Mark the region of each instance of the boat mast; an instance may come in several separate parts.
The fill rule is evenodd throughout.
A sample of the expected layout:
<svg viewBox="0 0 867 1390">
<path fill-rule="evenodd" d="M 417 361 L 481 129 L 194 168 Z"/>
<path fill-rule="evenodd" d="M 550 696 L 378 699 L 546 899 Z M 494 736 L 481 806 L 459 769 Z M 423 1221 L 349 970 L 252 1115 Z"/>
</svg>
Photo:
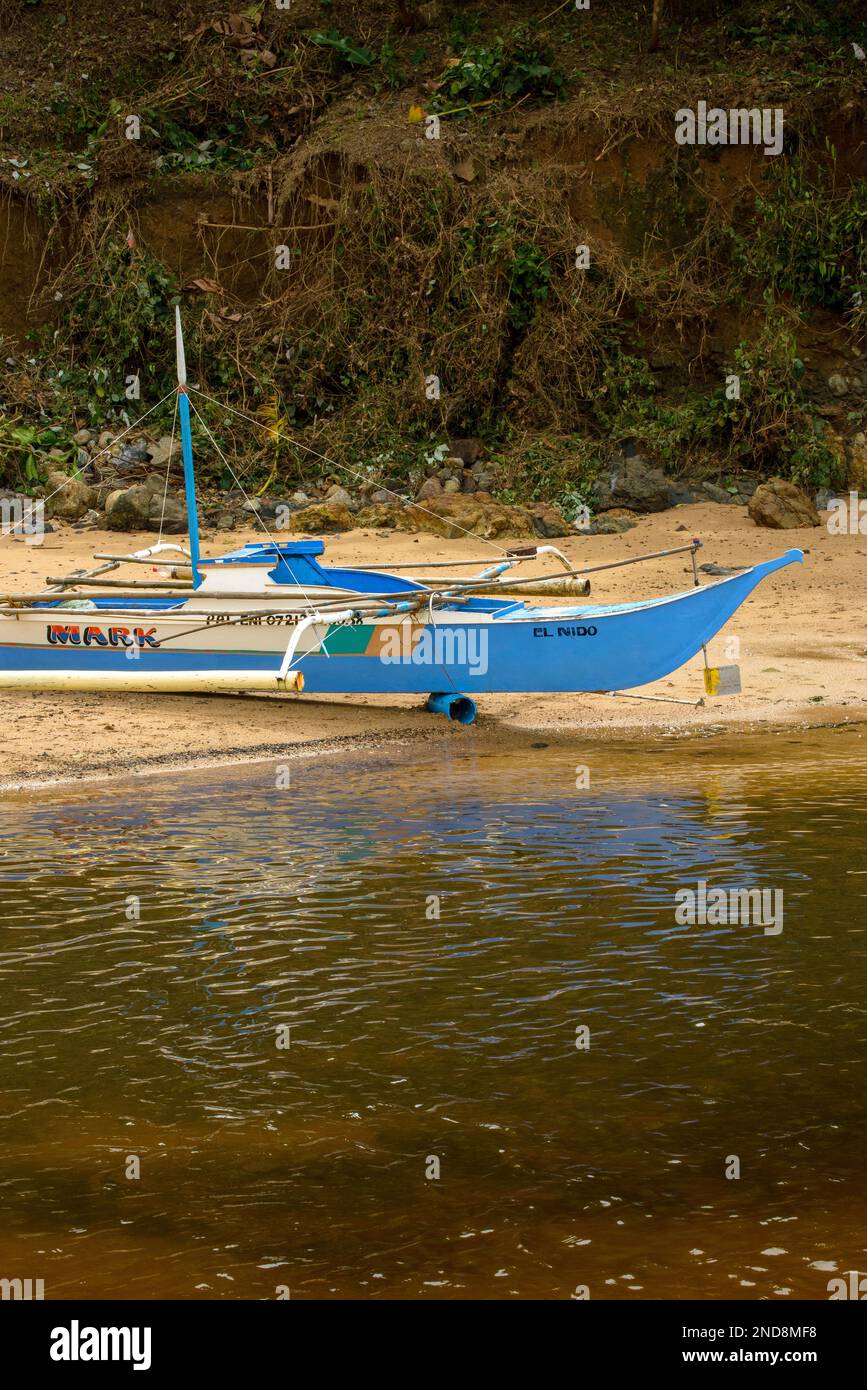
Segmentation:
<svg viewBox="0 0 867 1390">
<path fill-rule="evenodd" d="M 176 351 L 178 386 L 186 506 L 188 521 L 193 584 L 196 588 L 202 582 L 199 570 L 200 547 L 193 458 L 189 402 L 186 389 L 187 381 L 185 355 L 180 312 L 180 307 L 176 305 Z"/>
</svg>

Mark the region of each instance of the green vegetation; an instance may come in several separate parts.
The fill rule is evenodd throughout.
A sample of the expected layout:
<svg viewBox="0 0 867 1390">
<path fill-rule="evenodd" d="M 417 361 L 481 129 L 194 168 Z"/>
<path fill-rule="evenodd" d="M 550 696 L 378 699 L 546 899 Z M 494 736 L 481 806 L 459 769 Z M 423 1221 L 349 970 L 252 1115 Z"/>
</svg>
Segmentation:
<svg viewBox="0 0 867 1390">
<path fill-rule="evenodd" d="M 565 77 L 555 66 L 551 49 L 535 41 L 525 29 L 514 30 L 506 39 L 490 44 L 470 43 L 463 47 L 442 74 L 433 109 L 442 111 L 495 98 L 511 101 L 525 96 L 542 100 L 562 97 L 565 93 Z"/>
<path fill-rule="evenodd" d="M 839 184 L 836 175 L 836 151 L 830 149 L 831 167 L 827 173 L 819 166 L 810 174 L 802 157 L 772 169 L 770 190 L 755 197 L 756 216 L 748 234 L 733 234 L 735 267 L 760 285 L 771 285 L 775 291 L 790 294 L 795 304 L 802 307 L 819 306 L 828 309 L 851 308 L 859 295 L 867 300 L 867 182 L 861 179 Z"/>
<path fill-rule="evenodd" d="M 171 373 L 171 360 L 165 361 L 173 333 L 173 306 L 178 300 L 177 286 L 160 262 L 148 251 L 137 248 L 130 250 L 120 237 L 105 236 L 96 253 L 80 256 L 70 312 L 69 328 L 83 348 L 92 366 L 122 377 L 127 367 Z M 95 393 L 100 400 L 108 393 L 101 385 Z"/>
<path fill-rule="evenodd" d="M 732 17 L 730 28 L 733 37 L 746 46 L 765 49 L 771 52 L 787 51 L 794 46 L 801 50 L 805 42 L 820 42 L 825 44 L 829 54 L 834 56 L 851 45 L 853 30 L 852 16 L 835 0 L 782 0 L 771 10 L 757 0 L 738 7 Z M 814 65 L 821 54 L 811 53 L 806 59 Z"/>
<path fill-rule="evenodd" d="M 574 521 L 583 507 L 592 508 L 592 485 L 602 466 L 602 452 L 596 443 L 581 435 L 563 436 L 553 441 L 535 440 L 530 443 L 495 451 L 493 456 L 504 484 L 500 496 L 506 502 L 541 501 L 552 502 L 559 507 L 568 520 Z"/>
<path fill-rule="evenodd" d="M 62 470 L 75 456 L 75 447 L 65 436 L 62 426 L 29 425 L 14 419 L 0 417 L 0 476 L 21 491 L 32 494 L 35 486 L 43 481 L 48 469 L 47 462 L 49 451 L 53 451 L 52 466 Z"/>
<path fill-rule="evenodd" d="M 268 126 L 269 116 L 252 114 L 238 119 L 225 119 L 217 125 L 207 125 L 203 134 L 186 128 L 166 116 L 147 111 L 144 116 L 150 121 L 150 130 L 166 152 L 155 156 L 155 167 L 160 170 L 183 169 L 198 171 L 202 169 L 251 169 L 255 164 L 257 156 L 267 145 L 264 139 L 256 140 L 256 135 Z"/>
<path fill-rule="evenodd" d="M 657 380 L 644 361 L 618 351 L 603 368 L 604 388 L 594 412 L 601 428 L 614 439 L 632 437 L 671 469 L 701 463 L 711 457 L 728 470 L 755 468 L 767 474 L 780 474 L 808 487 L 827 486 L 839 482 L 837 457 L 827 442 L 825 426 L 815 406 L 807 400 L 800 385 L 804 370 L 794 335 L 783 320 L 770 314 L 753 343 L 740 342 L 725 375 L 738 378 L 739 398 L 729 395 L 724 381 L 710 391 L 689 390 L 679 402 L 659 400 Z"/>
<path fill-rule="evenodd" d="M 330 48 L 337 66 L 358 67 L 369 67 L 376 61 L 376 54 L 373 50 L 354 43 L 335 29 L 331 29 L 326 32 L 316 31 L 310 36 L 312 42 L 318 46 Z"/>
<path fill-rule="evenodd" d="M 305 463 L 293 437 L 358 468 L 410 482 L 444 437 L 477 434 L 501 461 L 505 496 L 557 499 L 574 513 L 611 449 L 627 437 L 670 470 L 779 472 L 810 485 L 837 482 L 842 446 L 830 436 L 859 428 L 863 401 L 854 397 L 828 415 L 826 353 L 863 342 L 867 324 L 867 183 L 855 144 L 866 69 L 851 54 L 867 35 L 830 0 L 784 0 L 772 14 L 758 1 L 667 5 L 659 54 L 646 53 L 645 11 L 594 0 L 594 19 L 553 3 L 527 15 L 499 2 L 450 5 L 426 25 L 417 8 L 331 4 L 283 12 L 259 3 L 221 13 L 199 0 L 148 29 L 102 0 L 87 0 L 92 32 L 75 27 L 76 62 L 63 61 L 73 30 L 70 7 L 16 5 L 16 33 L 56 47 L 25 83 L 20 46 L 0 70 L 7 79 L 0 103 L 0 177 L 10 201 L 27 205 L 52 233 L 34 302 L 46 314 L 0 378 L 6 425 L 0 444 L 0 471 L 26 482 L 48 448 L 65 447 L 75 422 L 114 423 L 151 405 L 172 388 L 172 306 L 184 301 L 189 364 L 206 387 L 266 422 L 261 431 L 223 423 L 220 442 L 260 479 L 311 481 L 328 466 Z M 736 162 L 733 151 L 675 148 L 671 113 L 699 89 L 721 103 L 786 104 L 786 149 L 782 158 Z M 184 235 L 163 227 L 164 263 L 148 244 L 143 208 L 168 208 L 182 183 Z M 441 143 L 426 140 L 421 116 L 442 115 Z M 127 141 L 123 122 L 133 111 L 141 120 L 141 141 Z M 292 249 L 289 273 L 274 269 L 275 246 Z M 126 396 L 129 374 L 141 377 L 142 405 Z M 740 376 L 740 400 L 726 396 L 726 374 Z M 590 246 L 589 268 L 576 264 L 577 245 Z M 191 227 L 199 193 L 206 227 Z"/>
</svg>

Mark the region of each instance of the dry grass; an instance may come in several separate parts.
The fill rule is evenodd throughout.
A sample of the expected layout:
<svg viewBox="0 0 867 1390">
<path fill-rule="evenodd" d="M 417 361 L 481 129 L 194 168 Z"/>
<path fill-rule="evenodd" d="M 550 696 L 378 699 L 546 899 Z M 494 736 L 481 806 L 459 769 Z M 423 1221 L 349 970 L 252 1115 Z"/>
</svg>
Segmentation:
<svg viewBox="0 0 867 1390">
<path fill-rule="evenodd" d="M 765 86 L 786 108 L 787 130 L 805 140 L 840 106 L 836 69 L 821 91 L 785 63 L 771 64 L 758 49 L 747 67 L 722 64 L 707 27 L 664 28 L 659 54 L 647 57 L 645 26 L 625 44 L 622 8 L 599 1 L 586 42 L 574 17 L 557 12 L 543 26 L 569 76 L 569 99 L 559 104 L 499 101 L 467 120 L 443 120 L 442 140 L 426 141 L 406 118 L 411 101 L 427 106 L 446 52 L 445 23 L 412 37 L 394 22 L 393 7 L 378 1 L 356 7 L 336 4 L 325 22 L 315 5 L 304 11 L 306 26 L 336 27 L 375 47 L 391 32 L 410 76 L 399 95 L 377 87 L 383 73 L 332 71 L 331 56 L 307 41 L 294 19 L 279 22 L 268 12 L 246 52 L 257 64 L 269 44 L 279 55 L 275 72 L 243 64 L 242 49 L 212 29 L 213 9 L 195 4 L 189 18 L 167 5 L 165 35 L 184 38 L 182 61 L 146 90 L 147 110 L 199 134 L 207 125 L 236 119 L 238 110 L 268 115 L 268 135 L 251 170 L 213 175 L 236 199 L 236 221 L 258 227 L 251 261 L 257 290 L 240 296 L 228 285 L 189 302 L 190 356 L 205 382 L 226 384 L 240 405 L 253 409 L 275 396 L 312 445 L 373 451 L 378 441 L 481 432 L 494 441 L 540 431 L 559 436 L 599 429 L 598 407 L 612 362 L 639 337 L 677 346 L 697 375 L 719 310 L 738 299 L 747 320 L 764 288 L 733 283 L 719 228 L 747 215 L 757 188 L 745 182 L 724 198 L 714 183 L 726 161 L 679 154 L 672 143 L 672 112 L 703 99 L 738 105 Z M 137 304 L 134 281 L 152 270 L 143 243 L 125 260 L 121 249 L 127 226 L 138 228 L 138 209 L 160 183 L 147 148 L 125 140 L 120 119 L 108 120 L 93 154 L 97 177 L 83 185 L 74 153 L 53 184 L 54 244 L 66 244 L 66 264 L 43 275 L 42 302 L 62 305 L 52 356 L 69 369 L 108 362 L 116 371 L 130 351 L 170 362 L 169 298 Z M 206 275 L 220 283 L 234 237 L 228 228 L 201 240 Z M 709 27 L 724 8 L 683 4 L 665 15 L 702 16 Z M 517 22 L 520 8 L 491 4 L 488 28 Z M 431 49 L 428 63 L 413 76 L 407 58 L 416 43 Z M 674 237 L 664 214 L 683 201 L 683 226 Z M 277 270 L 273 254 L 279 244 L 291 248 L 291 268 Z M 575 268 L 576 245 L 591 247 L 590 270 Z M 429 399 L 424 384 L 434 374 L 441 380 L 440 399 Z M 849 327 L 863 332 L 867 307 L 850 316 Z M 638 243 L 627 234 L 633 220 L 644 229 Z"/>
</svg>

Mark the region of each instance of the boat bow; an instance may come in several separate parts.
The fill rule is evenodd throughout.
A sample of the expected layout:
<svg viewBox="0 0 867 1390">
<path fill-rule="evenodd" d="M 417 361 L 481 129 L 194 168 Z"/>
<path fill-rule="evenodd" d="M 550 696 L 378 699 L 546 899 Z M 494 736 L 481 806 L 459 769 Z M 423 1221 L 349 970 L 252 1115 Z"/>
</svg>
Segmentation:
<svg viewBox="0 0 867 1390">
<path fill-rule="evenodd" d="M 568 633 L 568 623 L 581 623 L 581 630 L 594 634 L 594 669 L 574 674 L 575 685 L 562 687 L 588 691 L 625 690 L 663 678 L 687 662 L 720 631 L 753 590 L 768 575 L 791 564 L 804 561 L 801 549 L 791 549 L 782 555 L 750 567 L 737 574 L 669 596 L 629 603 L 562 608 L 526 609 L 524 616 L 553 634 Z"/>
</svg>

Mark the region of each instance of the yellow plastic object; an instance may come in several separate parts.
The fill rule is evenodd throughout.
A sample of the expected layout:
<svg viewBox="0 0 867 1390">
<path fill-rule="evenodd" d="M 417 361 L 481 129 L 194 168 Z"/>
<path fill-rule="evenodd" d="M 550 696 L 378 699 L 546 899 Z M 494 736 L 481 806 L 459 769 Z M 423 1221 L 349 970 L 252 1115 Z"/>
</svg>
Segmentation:
<svg viewBox="0 0 867 1390">
<path fill-rule="evenodd" d="M 710 696 L 721 696 L 741 693 L 740 668 L 736 665 L 719 667 L 706 667 L 704 671 L 704 683 L 705 693 Z"/>
</svg>

